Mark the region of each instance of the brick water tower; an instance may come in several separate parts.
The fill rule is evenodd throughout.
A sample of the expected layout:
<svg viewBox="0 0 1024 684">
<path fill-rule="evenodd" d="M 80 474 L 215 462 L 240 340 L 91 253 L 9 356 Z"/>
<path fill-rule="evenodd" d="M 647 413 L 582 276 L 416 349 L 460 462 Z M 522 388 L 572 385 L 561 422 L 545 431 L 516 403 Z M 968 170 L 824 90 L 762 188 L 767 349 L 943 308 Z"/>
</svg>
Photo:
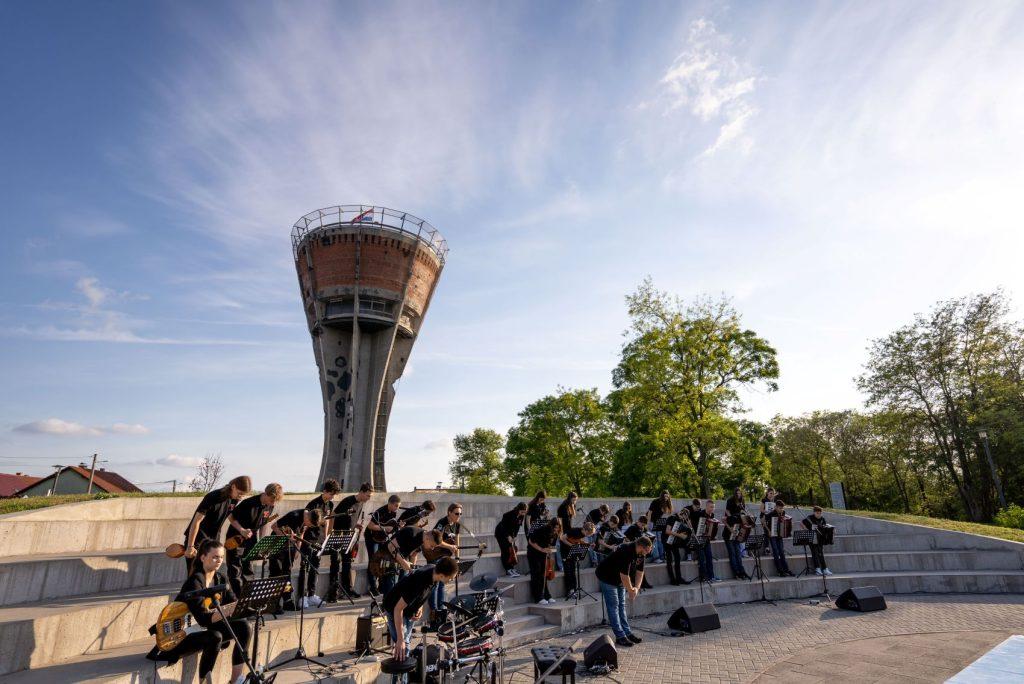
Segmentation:
<svg viewBox="0 0 1024 684">
<path fill-rule="evenodd" d="M 408 213 L 380 207 L 347 204 L 314 211 L 297 220 L 292 229 L 293 252 L 304 307 L 319 372 L 325 418 L 323 455 L 318 484 L 333 476 L 350 492 L 367 480 L 378 490 L 386 490 L 384 457 L 387 426 L 397 383 L 403 372 L 446 260 L 447 244 L 438 231 L 427 222 Z"/>
</svg>

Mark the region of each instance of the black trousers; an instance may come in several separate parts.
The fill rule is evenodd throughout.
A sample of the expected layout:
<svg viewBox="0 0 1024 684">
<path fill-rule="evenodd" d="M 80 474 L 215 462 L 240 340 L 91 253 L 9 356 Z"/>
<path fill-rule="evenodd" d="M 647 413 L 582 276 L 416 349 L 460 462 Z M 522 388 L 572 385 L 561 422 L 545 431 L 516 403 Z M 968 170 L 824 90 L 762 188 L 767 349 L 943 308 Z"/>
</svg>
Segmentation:
<svg viewBox="0 0 1024 684">
<path fill-rule="evenodd" d="M 232 638 L 226 624 L 221 621 L 200 632 L 190 634 L 175 648 L 162 654 L 162 658 L 174 662 L 185 656 L 200 652 L 199 675 L 201 680 L 212 671 L 221 650 L 231 645 Z M 232 665 L 241 665 L 244 661 L 244 652 L 248 649 L 250 641 L 250 627 L 245 619 L 230 619 L 229 623 L 238 640 L 232 652 Z"/>
<path fill-rule="evenodd" d="M 247 540 L 246 544 L 238 548 L 226 551 L 227 575 L 233 591 L 237 597 L 241 597 L 242 593 L 242 587 L 245 580 L 251 581 L 254 577 L 251 565 L 251 562 L 242 560 L 255 543 L 255 535 L 250 542 Z"/>
<path fill-rule="evenodd" d="M 286 544 L 282 550 L 269 558 L 269 565 L 270 577 L 284 576 L 291 577 L 292 567 L 294 556 L 294 549 L 290 544 Z M 300 572 L 298 580 L 299 585 L 297 594 L 300 598 L 303 596 L 304 574 Z M 285 608 L 289 610 L 294 610 L 294 602 L 292 596 L 285 596 Z"/>
<path fill-rule="evenodd" d="M 818 544 L 811 544 L 810 547 L 812 559 L 816 568 L 823 570 L 827 568 L 822 545 Z"/>
<path fill-rule="evenodd" d="M 565 544 L 561 544 L 561 552 L 563 564 L 565 587 L 567 595 L 577 588 L 576 576 L 576 572 L 579 561 L 570 559 L 569 554 L 571 546 Z"/>
<path fill-rule="evenodd" d="M 376 542 L 368 536 L 365 536 L 364 539 L 366 550 L 368 561 L 381 545 Z M 375 594 L 379 593 L 378 584 L 378 579 L 371 574 L 367 572 L 367 585 L 370 592 Z"/>
<path fill-rule="evenodd" d="M 515 565 L 508 562 L 509 552 L 515 542 L 509 542 L 507 533 L 500 528 L 496 528 L 494 532 L 501 554 L 501 560 L 504 571 L 507 571 L 515 568 Z"/>
<path fill-rule="evenodd" d="M 342 564 L 337 550 L 324 551 L 323 555 L 330 559 L 328 595 L 337 593 L 339 584 L 339 574 Z M 311 596 L 315 593 L 317 575 L 322 558 L 316 554 L 310 554 L 307 570 L 306 595 Z M 344 583 L 345 589 L 351 589 L 351 559 L 345 554 L 346 567 L 344 575 L 348 580 Z"/>
<path fill-rule="evenodd" d="M 545 576 L 546 562 L 547 554 L 537 551 L 532 546 L 527 549 L 527 558 L 530 570 L 530 584 L 532 597 L 534 602 L 538 602 L 543 599 L 548 600 L 551 596 L 546 585 Z"/>
<path fill-rule="evenodd" d="M 672 544 L 664 544 L 665 554 L 665 560 L 670 582 L 682 582 L 683 578 L 680 565 L 682 556 L 680 546 L 677 542 Z M 675 538 L 670 538 L 678 542 L 679 540 Z"/>
</svg>

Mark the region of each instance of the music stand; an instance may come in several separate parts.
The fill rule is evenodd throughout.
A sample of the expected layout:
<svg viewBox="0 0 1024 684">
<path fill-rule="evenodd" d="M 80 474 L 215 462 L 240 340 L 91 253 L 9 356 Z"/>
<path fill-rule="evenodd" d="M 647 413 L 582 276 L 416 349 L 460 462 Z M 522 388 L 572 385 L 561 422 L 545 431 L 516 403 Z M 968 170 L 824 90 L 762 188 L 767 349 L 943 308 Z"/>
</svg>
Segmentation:
<svg viewBox="0 0 1024 684">
<path fill-rule="evenodd" d="M 219 601 L 215 599 L 212 602 L 212 606 L 217 612 L 226 628 L 231 639 L 235 642 L 235 646 L 241 653 L 244 663 L 248 668 L 250 673 L 246 680 L 253 683 L 270 684 L 276 679 L 276 673 L 266 677 L 264 672 L 256 670 L 251 660 L 242 648 L 238 639 L 230 623 L 228 616 L 224 613 Z"/>
<path fill-rule="evenodd" d="M 597 601 L 597 598 L 585 590 L 581 585 L 580 562 L 588 553 L 590 547 L 586 544 L 578 544 L 576 545 L 570 545 L 569 551 L 564 560 L 570 560 L 575 561 L 574 566 L 575 589 L 566 596 L 566 600 L 573 599 L 577 606 L 582 595 L 585 595 Z"/>
<path fill-rule="evenodd" d="M 793 533 L 793 542 L 794 546 L 803 547 L 803 551 L 805 558 L 805 567 L 801 572 L 797 574 L 797 578 L 811 574 L 810 565 L 810 559 L 808 555 L 808 547 L 813 541 L 815 534 L 814 530 L 795 530 Z"/>
<path fill-rule="evenodd" d="M 821 574 L 823 585 L 823 590 L 818 594 L 813 595 L 815 596 L 824 596 L 831 604 L 832 598 L 827 588 L 827 577 L 823 569 Z M 835 541 L 830 540 L 826 544 L 816 528 L 813 532 L 818 536 L 817 540 L 822 547 L 827 546 L 831 546 Z M 824 552 L 822 548 L 822 558 L 824 561 Z"/>
<path fill-rule="evenodd" d="M 455 595 L 460 596 L 460 577 L 470 572 L 477 560 L 476 558 L 464 560 L 460 559 L 457 560 L 458 567 L 458 571 L 455 578 Z"/>
<path fill-rule="evenodd" d="M 335 551 L 341 553 L 348 553 L 355 536 L 355 530 L 341 530 L 339 531 L 333 531 L 325 538 L 317 555 L 321 559 L 325 551 Z M 347 590 L 342 592 L 351 605 L 355 604 Z"/>
<path fill-rule="evenodd" d="M 254 669 L 258 669 L 258 656 L 260 627 L 264 624 L 263 614 L 279 601 L 280 596 L 290 590 L 290 576 L 279 576 L 263 579 L 246 580 L 243 586 L 242 595 L 236 606 L 236 612 L 240 613 L 247 609 L 255 613 L 255 624 L 252 647 L 252 661 Z M 273 681 L 273 677 L 266 680 L 268 684 Z"/>
<path fill-rule="evenodd" d="M 762 595 L 760 599 L 755 599 L 755 602 L 765 602 L 775 605 L 774 601 L 768 599 L 766 595 L 765 586 L 766 576 L 761 564 L 762 558 L 761 550 L 767 545 L 767 535 L 763 534 L 750 534 L 746 542 L 748 550 L 752 551 L 752 556 L 754 560 L 754 573 L 748 578 L 748 582 L 753 580 L 756 575 L 761 585 Z"/>
<path fill-rule="evenodd" d="M 280 553 L 285 547 L 288 537 L 280 535 L 267 535 L 257 540 L 256 542 L 245 555 L 242 560 L 251 563 L 256 560 L 261 560 L 261 580 L 265 577 L 267 565 L 267 559 Z"/>
</svg>

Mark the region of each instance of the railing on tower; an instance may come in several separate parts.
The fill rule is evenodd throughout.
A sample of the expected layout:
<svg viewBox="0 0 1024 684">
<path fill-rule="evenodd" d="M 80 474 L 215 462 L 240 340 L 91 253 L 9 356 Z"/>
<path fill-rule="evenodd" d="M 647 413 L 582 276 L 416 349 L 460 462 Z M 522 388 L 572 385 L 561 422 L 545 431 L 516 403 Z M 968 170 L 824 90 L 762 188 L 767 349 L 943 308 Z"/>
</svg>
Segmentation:
<svg viewBox="0 0 1024 684">
<path fill-rule="evenodd" d="M 316 210 L 301 217 L 293 226 L 291 233 L 293 248 L 293 256 L 297 257 L 299 246 L 308 234 L 323 228 L 345 226 L 373 226 L 414 236 L 431 248 L 443 266 L 448 252 L 448 245 L 437 229 L 423 219 L 402 211 L 369 205 L 340 205 Z"/>
</svg>

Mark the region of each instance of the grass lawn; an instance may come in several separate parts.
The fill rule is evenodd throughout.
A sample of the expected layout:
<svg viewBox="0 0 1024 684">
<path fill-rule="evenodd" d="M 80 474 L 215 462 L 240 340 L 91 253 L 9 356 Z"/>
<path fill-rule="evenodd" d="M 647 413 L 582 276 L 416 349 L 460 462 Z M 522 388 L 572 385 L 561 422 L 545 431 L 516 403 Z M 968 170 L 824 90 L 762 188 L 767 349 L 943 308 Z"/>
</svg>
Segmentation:
<svg viewBox="0 0 1024 684">
<path fill-rule="evenodd" d="M 936 528 L 994 537 L 1024 543 L 1024 530 L 993 525 L 936 518 L 897 513 L 851 510 L 837 511 L 833 511 L 840 514 L 847 514 L 914 524 Z"/>
<path fill-rule="evenodd" d="M 113 498 L 118 496 L 129 497 L 169 497 L 198 496 L 193 492 L 183 492 L 173 493 L 167 492 L 165 493 L 139 493 L 114 495 L 104 493 L 90 494 L 47 496 L 40 496 L 12 499 L 0 499 L 0 515 L 10 513 L 33 510 L 62 504 Z"/>
</svg>

